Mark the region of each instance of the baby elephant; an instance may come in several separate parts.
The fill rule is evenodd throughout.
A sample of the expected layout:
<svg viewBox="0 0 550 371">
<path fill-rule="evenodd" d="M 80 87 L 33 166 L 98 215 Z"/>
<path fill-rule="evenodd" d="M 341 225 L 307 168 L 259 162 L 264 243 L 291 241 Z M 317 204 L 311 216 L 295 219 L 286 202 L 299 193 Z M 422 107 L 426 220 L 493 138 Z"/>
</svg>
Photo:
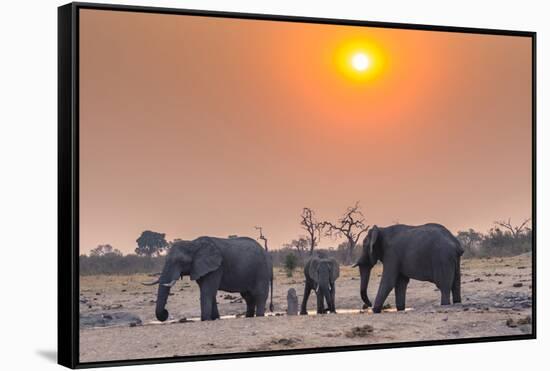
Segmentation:
<svg viewBox="0 0 550 371">
<path fill-rule="evenodd" d="M 305 279 L 305 289 L 300 314 L 305 315 L 307 314 L 307 303 L 311 290 L 314 289 L 317 297 L 317 314 L 326 313 L 324 306 L 324 301 L 326 300 L 329 312 L 336 313 L 335 306 L 335 282 L 339 275 L 339 264 L 335 259 L 329 258 L 312 257 L 306 264 L 304 268 Z"/>
</svg>

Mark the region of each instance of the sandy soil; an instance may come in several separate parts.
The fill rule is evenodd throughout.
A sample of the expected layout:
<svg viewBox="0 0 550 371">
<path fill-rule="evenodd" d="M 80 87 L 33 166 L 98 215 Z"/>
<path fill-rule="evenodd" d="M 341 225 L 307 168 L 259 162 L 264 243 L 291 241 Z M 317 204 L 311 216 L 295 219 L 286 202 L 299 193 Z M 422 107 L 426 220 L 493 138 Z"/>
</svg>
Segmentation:
<svg viewBox="0 0 550 371">
<path fill-rule="evenodd" d="M 161 324 L 154 317 L 156 287 L 145 287 L 139 283 L 153 279 L 145 275 L 119 276 L 86 276 L 80 278 L 81 296 L 81 321 L 87 317 L 111 315 L 123 313 L 139 317 L 141 324 L 135 321 L 114 326 L 100 327 L 80 326 L 80 361 L 84 362 L 271 350 L 463 338 L 522 334 L 531 333 L 531 255 L 524 255 L 519 257 L 462 260 L 462 289 L 463 303 L 444 307 L 438 305 L 440 297 L 433 284 L 411 280 L 407 293 L 407 312 L 396 312 L 391 308 L 380 314 L 361 311 L 362 304 L 359 294 L 359 277 L 357 269 L 343 266 L 337 284 L 336 303 L 338 314 L 295 316 L 282 315 L 286 309 L 287 290 L 292 287 L 296 289 L 300 303 L 303 293 L 303 273 L 298 271 L 289 279 L 282 270 L 277 270 L 274 285 L 274 302 L 276 315 L 260 318 L 241 318 L 246 306 L 238 294 L 219 292 L 218 298 L 221 320 L 206 322 L 194 321 L 200 315 L 197 285 L 185 278 L 173 288 L 167 307 L 170 312 L 170 320 Z M 369 296 L 373 300 L 378 286 L 381 266 L 377 266 L 371 277 Z M 315 296 L 313 292 L 308 306 L 312 312 L 315 308 Z M 386 302 L 394 307 L 393 292 Z"/>
</svg>

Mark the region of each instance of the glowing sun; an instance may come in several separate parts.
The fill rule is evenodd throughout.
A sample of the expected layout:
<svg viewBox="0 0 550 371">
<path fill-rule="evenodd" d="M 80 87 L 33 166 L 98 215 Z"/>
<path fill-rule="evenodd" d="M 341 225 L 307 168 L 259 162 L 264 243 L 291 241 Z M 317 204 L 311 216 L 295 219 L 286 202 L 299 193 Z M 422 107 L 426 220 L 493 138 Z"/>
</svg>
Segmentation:
<svg viewBox="0 0 550 371">
<path fill-rule="evenodd" d="M 358 52 L 354 54 L 353 55 L 351 59 L 351 64 L 353 68 L 354 69 L 359 72 L 361 72 L 365 71 L 370 67 L 371 63 L 370 59 L 368 55 L 362 52 Z"/>
<path fill-rule="evenodd" d="M 341 43 L 333 52 L 333 60 L 338 72 L 347 77 L 347 80 L 356 83 L 363 83 L 377 79 L 387 70 L 387 56 L 385 51 L 375 42 L 369 39 L 349 39 Z"/>
</svg>

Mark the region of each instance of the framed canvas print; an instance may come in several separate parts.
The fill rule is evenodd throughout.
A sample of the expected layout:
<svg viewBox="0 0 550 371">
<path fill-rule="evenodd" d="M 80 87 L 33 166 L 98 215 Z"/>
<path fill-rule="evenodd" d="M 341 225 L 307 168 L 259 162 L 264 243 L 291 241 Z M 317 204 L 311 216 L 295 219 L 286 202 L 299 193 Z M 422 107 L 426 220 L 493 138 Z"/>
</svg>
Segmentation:
<svg viewBox="0 0 550 371">
<path fill-rule="evenodd" d="M 69 368 L 341 351 L 535 338 L 535 227 L 535 32 L 531 32 L 110 5 L 72 3 L 59 8 L 59 362 Z"/>
</svg>

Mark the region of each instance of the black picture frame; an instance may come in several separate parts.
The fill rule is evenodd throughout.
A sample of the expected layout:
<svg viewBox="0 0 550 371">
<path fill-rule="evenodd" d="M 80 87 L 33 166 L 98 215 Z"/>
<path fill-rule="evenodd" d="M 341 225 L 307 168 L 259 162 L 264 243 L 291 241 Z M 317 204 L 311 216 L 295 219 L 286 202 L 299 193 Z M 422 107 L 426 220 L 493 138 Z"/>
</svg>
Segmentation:
<svg viewBox="0 0 550 371">
<path fill-rule="evenodd" d="M 224 359 L 345 351 L 472 343 L 536 339 L 536 286 L 536 142 L 536 32 L 396 23 L 275 15 L 180 9 L 75 2 L 58 7 L 58 363 L 69 368 L 81 368 Z M 532 333 L 520 335 L 421 341 L 398 343 L 329 347 L 319 348 L 206 355 L 180 356 L 168 358 L 132 359 L 113 361 L 103 361 L 84 363 L 79 362 L 79 155 L 79 13 L 80 9 L 89 9 L 124 12 L 132 12 L 259 20 L 357 26 L 479 34 L 516 36 L 530 38 L 532 42 L 532 223 L 533 238 L 532 245 Z"/>
</svg>

